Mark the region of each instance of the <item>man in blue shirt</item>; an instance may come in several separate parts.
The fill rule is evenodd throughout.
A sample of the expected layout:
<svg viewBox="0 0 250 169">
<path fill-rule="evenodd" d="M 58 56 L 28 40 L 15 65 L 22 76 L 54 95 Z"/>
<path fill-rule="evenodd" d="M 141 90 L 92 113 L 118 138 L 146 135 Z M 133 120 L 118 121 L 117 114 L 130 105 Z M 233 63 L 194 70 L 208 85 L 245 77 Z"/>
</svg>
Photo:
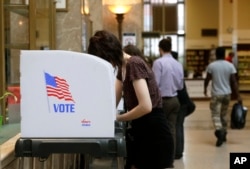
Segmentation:
<svg viewBox="0 0 250 169">
<path fill-rule="evenodd" d="M 183 87 L 184 73 L 182 64 L 177 61 L 172 55 L 171 53 L 172 45 L 170 40 L 168 39 L 162 39 L 159 43 L 159 50 L 161 57 L 155 60 L 153 64 L 152 69 L 155 75 L 156 81 L 162 96 L 163 102 L 163 109 L 170 124 L 172 134 L 173 134 L 174 143 L 176 143 L 176 121 L 178 113 L 180 106 L 180 104 L 177 97 L 177 91 L 182 89 Z M 174 149 L 176 146 L 176 144 L 174 144 Z"/>
</svg>

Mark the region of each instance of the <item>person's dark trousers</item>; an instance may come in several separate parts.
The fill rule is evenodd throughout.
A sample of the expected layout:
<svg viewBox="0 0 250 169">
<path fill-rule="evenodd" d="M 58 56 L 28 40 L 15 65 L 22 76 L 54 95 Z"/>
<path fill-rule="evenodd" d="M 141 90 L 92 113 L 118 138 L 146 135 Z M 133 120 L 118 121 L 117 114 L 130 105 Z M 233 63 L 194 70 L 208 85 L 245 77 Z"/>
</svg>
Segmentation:
<svg viewBox="0 0 250 169">
<path fill-rule="evenodd" d="M 176 143 L 176 123 L 178 112 L 180 108 L 180 104 L 178 98 L 176 97 L 164 97 L 162 98 L 163 102 L 163 110 L 166 115 L 167 119 L 168 120 L 171 133 L 173 135 L 174 143 L 174 153 L 175 151 Z M 175 153 L 173 155 L 174 155 L 173 158 L 174 156 L 175 158 Z"/>
<path fill-rule="evenodd" d="M 184 131 L 184 124 L 185 116 L 186 112 L 184 111 L 187 111 L 187 105 L 182 105 L 181 104 L 180 109 L 177 116 L 176 125 L 176 144 L 175 159 L 179 159 L 182 158 L 184 150 L 184 139 L 185 141 L 184 136 L 185 138 Z"/>
<path fill-rule="evenodd" d="M 125 138 L 126 142 L 126 146 L 127 156 L 125 165 L 124 169 L 131 169 L 131 168 L 133 164 L 132 159 L 134 159 L 133 148 L 134 150 L 134 143 L 132 129 L 130 128 L 128 129 L 126 129 Z"/>
</svg>

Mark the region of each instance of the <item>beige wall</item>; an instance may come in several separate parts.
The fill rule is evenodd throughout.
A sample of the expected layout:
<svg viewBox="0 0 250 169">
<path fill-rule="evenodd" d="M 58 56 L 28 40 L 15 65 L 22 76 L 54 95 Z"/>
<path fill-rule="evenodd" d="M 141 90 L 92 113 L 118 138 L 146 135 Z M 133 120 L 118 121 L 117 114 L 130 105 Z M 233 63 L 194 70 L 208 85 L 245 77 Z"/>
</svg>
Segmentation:
<svg viewBox="0 0 250 169">
<path fill-rule="evenodd" d="M 81 11 L 81 0 L 68 0 L 68 12 L 57 12 L 56 16 L 57 20 L 56 25 L 57 29 L 56 34 L 56 39 L 57 49 L 62 50 L 68 50 L 80 52 L 82 51 L 81 40 L 82 29 L 81 16 L 80 9 Z M 90 19 L 92 22 L 92 33 L 98 30 L 104 29 L 108 30 L 112 32 L 118 36 L 116 16 L 108 10 L 106 6 L 102 7 L 102 0 L 89 0 L 90 15 Z M 123 27 L 123 32 L 135 33 L 137 37 L 137 45 L 141 47 L 141 40 L 140 42 L 141 37 L 142 25 L 142 9 L 141 4 L 137 4 L 132 7 L 130 12 L 124 16 Z"/>
<path fill-rule="evenodd" d="M 245 0 L 235 1 L 232 3 L 228 0 L 185 0 L 186 28 L 186 37 L 185 48 L 191 49 L 193 48 L 197 49 L 210 48 L 211 44 L 228 46 L 232 44 L 232 40 L 236 33 L 238 41 L 244 41 L 244 43 L 250 43 L 250 32 L 249 34 L 250 26 L 250 11 L 249 13 L 250 0 Z M 57 49 L 77 51 L 81 51 L 81 36 L 82 28 L 80 8 L 81 4 L 81 0 L 68 0 L 68 12 L 57 12 L 57 24 L 56 22 L 57 30 Z M 90 18 L 92 22 L 92 34 L 97 30 L 104 29 L 111 31 L 118 36 L 116 16 L 107 9 L 107 7 L 102 5 L 102 0 L 89 0 L 90 12 Z M 138 47 L 142 47 L 141 34 L 143 28 L 143 13 L 142 4 L 135 4 L 129 13 L 124 16 L 123 27 L 123 32 L 135 33 Z M 213 28 L 218 29 L 219 35 L 218 37 L 201 37 L 201 31 L 204 28 Z M 234 32 L 228 32 L 228 28 L 233 28 Z"/>
<path fill-rule="evenodd" d="M 143 25 L 142 27 L 143 21 L 142 8 L 142 4 L 138 3 L 140 4 L 135 4 L 128 13 L 124 15 L 124 19 L 122 25 L 122 32 L 125 33 L 135 33 L 136 35 L 136 44 L 140 49 L 141 47 L 141 33 L 143 29 Z M 110 12 L 107 6 L 105 5 L 103 9 L 103 28 L 112 32 L 117 36 L 118 36 L 118 24 L 116 19 L 116 15 Z"/>
<path fill-rule="evenodd" d="M 186 0 L 186 9 L 185 13 L 186 15 L 186 48 L 190 48 L 189 49 L 193 48 L 197 49 L 202 48 L 210 48 L 212 43 L 213 44 L 217 45 L 218 39 L 218 37 L 202 37 L 201 34 L 201 30 L 205 28 L 206 29 L 218 29 L 219 27 L 219 1 L 217 0 L 202 1 L 200 0 Z"/>
<path fill-rule="evenodd" d="M 56 15 L 56 45 L 58 50 L 67 50 L 81 52 L 82 47 L 81 46 L 81 27 L 82 29 L 81 20 L 81 1 L 79 0 L 68 0 L 68 11 L 66 12 L 57 12 Z"/>
<path fill-rule="evenodd" d="M 104 29 L 103 28 L 103 11 L 102 0 L 89 0 L 90 16 L 91 22 L 92 20 L 92 25 L 93 29 L 92 31 L 93 33 L 97 31 L 98 30 Z"/>
<path fill-rule="evenodd" d="M 239 9 L 235 12 L 237 12 L 237 22 L 236 20 L 237 25 L 236 32 L 238 36 L 237 37 L 237 43 L 246 44 L 250 44 L 250 7 L 250 1 L 248 0 L 239 0 L 241 1 L 237 1 L 237 9 Z"/>
<path fill-rule="evenodd" d="M 198 39 L 202 38 L 201 33 L 201 29 L 208 28 L 218 29 L 218 15 L 219 7 L 218 0 L 200 1 L 202 0 L 187 0 L 186 3 L 186 38 L 191 39 Z"/>
<path fill-rule="evenodd" d="M 220 22 L 221 22 L 220 26 L 221 24 L 221 32 L 219 33 L 225 34 L 230 33 L 230 30 L 233 26 L 233 12 L 234 14 L 233 7 L 233 3 L 232 3 L 228 0 L 222 0 L 222 6 L 224 7 L 220 7 L 221 17 Z"/>
<path fill-rule="evenodd" d="M 237 13 L 238 13 L 238 19 L 237 23 L 238 25 L 238 29 L 250 29 L 250 1 L 248 0 L 239 0 L 238 3 L 238 9 L 239 9 Z"/>
</svg>

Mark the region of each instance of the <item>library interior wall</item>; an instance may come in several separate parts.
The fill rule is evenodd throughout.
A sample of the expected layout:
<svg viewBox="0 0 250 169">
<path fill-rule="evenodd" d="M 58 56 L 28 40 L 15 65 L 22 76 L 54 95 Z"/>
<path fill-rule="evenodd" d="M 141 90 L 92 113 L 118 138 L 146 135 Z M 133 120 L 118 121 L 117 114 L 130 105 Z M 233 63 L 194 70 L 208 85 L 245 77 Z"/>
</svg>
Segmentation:
<svg viewBox="0 0 250 169">
<path fill-rule="evenodd" d="M 81 20 L 81 0 L 67 0 L 68 2 L 68 11 L 64 12 L 57 12 L 56 15 L 56 49 L 61 50 L 68 50 L 72 51 L 81 52 L 82 48 L 82 40 L 81 33 L 82 35 L 81 27 L 82 29 Z"/>
<path fill-rule="evenodd" d="M 241 30 L 250 29 L 250 14 L 249 10 L 250 2 L 249 0 L 241 0 L 239 1 L 238 2 L 238 18 L 237 16 L 238 20 L 237 25 L 239 30 Z"/>
<path fill-rule="evenodd" d="M 199 39 L 203 38 L 201 35 L 201 29 L 207 28 L 210 29 L 218 29 L 218 19 L 219 7 L 218 0 L 201 1 L 199 0 L 189 0 L 185 2 L 186 8 L 186 38 L 189 39 Z"/>
<path fill-rule="evenodd" d="M 231 2 L 231 0 L 211 0 L 207 1 L 193 0 L 186 0 L 185 4 L 186 20 L 186 37 L 185 48 L 210 48 L 212 44 L 219 44 L 219 37 L 223 39 L 224 38 L 232 39 L 232 35 L 227 32 L 227 28 L 231 27 L 235 30 L 237 29 L 242 34 L 250 30 L 250 22 L 249 22 L 250 17 L 248 8 L 250 4 L 250 0 L 243 0 Z M 82 29 L 81 18 L 81 0 L 68 0 L 68 12 L 57 12 L 56 18 L 57 20 L 56 24 L 57 28 L 57 49 L 64 50 L 81 51 L 81 33 Z M 103 8 L 102 0 L 94 0 L 96 1 L 89 0 L 90 16 L 92 23 L 92 30 L 93 34 L 97 30 L 104 29 L 109 30 L 118 36 L 117 27 L 117 22 L 114 14 L 109 11 L 105 5 Z M 141 33 L 143 30 L 143 13 L 142 4 L 135 4 L 130 12 L 125 15 L 123 23 L 123 32 L 132 32 L 136 33 L 137 45 L 141 48 Z M 204 28 L 213 28 L 218 29 L 219 36 L 213 37 L 201 37 L 201 31 Z M 233 28 L 233 9 L 232 4 L 236 3 L 237 20 L 236 27 Z M 222 38 L 219 34 L 223 34 Z"/>
</svg>

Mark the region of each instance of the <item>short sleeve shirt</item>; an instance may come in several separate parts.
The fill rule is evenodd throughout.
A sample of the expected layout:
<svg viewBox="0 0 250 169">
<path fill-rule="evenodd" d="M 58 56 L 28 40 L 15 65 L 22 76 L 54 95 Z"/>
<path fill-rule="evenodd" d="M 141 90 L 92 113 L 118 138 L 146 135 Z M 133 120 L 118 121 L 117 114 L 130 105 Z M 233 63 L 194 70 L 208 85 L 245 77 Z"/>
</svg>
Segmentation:
<svg viewBox="0 0 250 169">
<path fill-rule="evenodd" d="M 136 95 L 133 85 L 133 80 L 144 79 L 146 80 L 148 87 L 152 103 L 153 108 L 158 108 L 162 107 L 162 102 L 160 92 L 157 86 L 155 79 L 154 74 L 151 69 L 144 60 L 136 56 L 131 56 L 133 57 L 130 57 L 126 65 L 126 75 L 123 82 L 123 91 L 125 103 L 129 111 L 138 105 L 138 101 Z M 122 76 L 122 72 L 123 71 L 119 70 L 117 76 L 118 79 L 122 81 L 123 77 Z"/>
<path fill-rule="evenodd" d="M 207 72 L 211 74 L 212 76 L 212 95 L 224 95 L 231 94 L 230 79 L 230 77 L 231 75 L 236 73 L 236 70 L 233 64 L 227 61 L 223 60 L 216 60 L 208 65 L 207 70 Z"/>
</svg>

